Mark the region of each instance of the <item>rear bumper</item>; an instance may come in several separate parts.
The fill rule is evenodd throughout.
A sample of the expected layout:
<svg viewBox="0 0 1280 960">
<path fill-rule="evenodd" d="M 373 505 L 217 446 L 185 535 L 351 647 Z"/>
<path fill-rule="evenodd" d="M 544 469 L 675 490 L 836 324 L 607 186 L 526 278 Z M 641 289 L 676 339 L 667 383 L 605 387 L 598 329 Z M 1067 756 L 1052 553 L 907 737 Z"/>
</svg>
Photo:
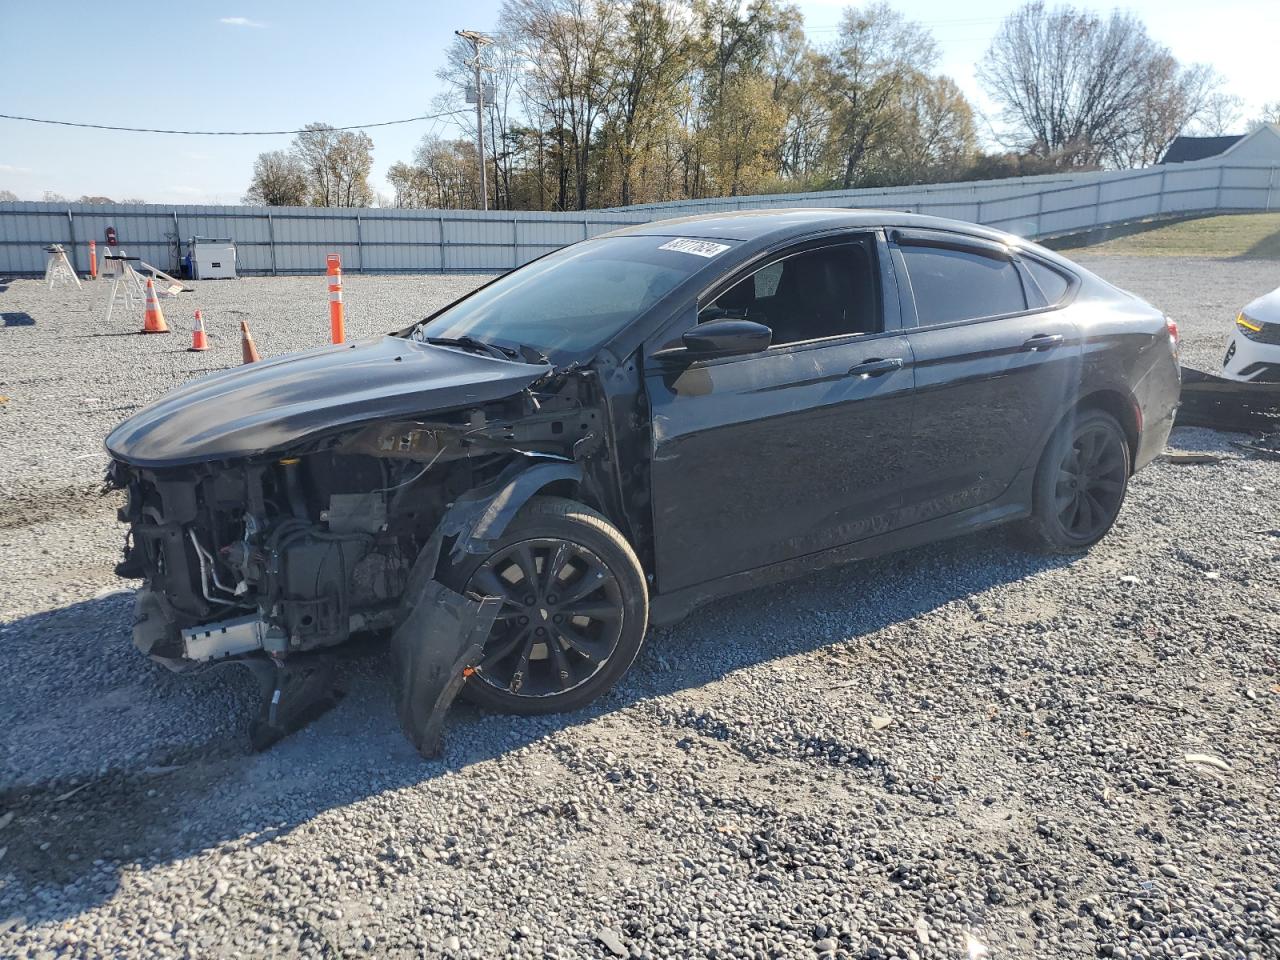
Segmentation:
<svg viewBox="0 0 1280 960">
<path fill-rule="evenodd" d="M 1135 472 L 1149 464 L 1165 449 L 1170 433 L 1175 423 L 1176 407 L 1154 422 L 1146 420 L 1141 431 L 1133 466 Z"/>
<path fill-rule="evenodd" d="M 1148 355 L 1153 357 L 1146 373 L 1134 387 L 1133 398 L 1138 414 L 1138 437 L 1132 466 L 1135 472 L 1149 464 L 1164 451 L 1179 409 L 1182 384 L 1182 372 L 1175 354 L 1165 349 L 1164 344 L 1155 344 Z"/>
</svg>

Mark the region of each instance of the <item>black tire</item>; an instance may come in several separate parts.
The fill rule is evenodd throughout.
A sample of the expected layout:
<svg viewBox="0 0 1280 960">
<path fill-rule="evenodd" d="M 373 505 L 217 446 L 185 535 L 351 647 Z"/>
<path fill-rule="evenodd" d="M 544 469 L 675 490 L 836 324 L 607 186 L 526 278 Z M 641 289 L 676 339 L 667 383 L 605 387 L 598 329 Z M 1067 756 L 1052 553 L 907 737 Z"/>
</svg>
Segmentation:
<svg viewBox="0 0 1280 960">
<path fill-rule="evenodd" d="M 520 511 L 488 555 L 470 556 L 440 574 L 440 579 L 454 591 L 503 596 L 505 602 L 475 673 L 470 676 L 462 691 L 466 697 L 486 709 L 513 714 L 545 714 L 575 710 L 600 697 L 627 671 L 640 651 L 647 630 L 648 596 L 644 572 L 628 541 L 604 517 L 579 502 L 556 497 L 535 497 Z M 533 581 L 524 576 L 525 565 L 532 565 Z"/>
<path fill-rule="evenodd" d="M 1058 427 L 1042 454 L 1034 482 L 1032 516 L 1025 522 L 1024 531 L 1031 545 L 1045 552 L 1067 554 L 1084 552 L 1104 537 L 1111 528 L 1123 504 L 1131 469 L 1131 455 L 1127 435 L 1113 416 L 1100 410 L 1083 410 L 1068 418 Z"/>
</svg>

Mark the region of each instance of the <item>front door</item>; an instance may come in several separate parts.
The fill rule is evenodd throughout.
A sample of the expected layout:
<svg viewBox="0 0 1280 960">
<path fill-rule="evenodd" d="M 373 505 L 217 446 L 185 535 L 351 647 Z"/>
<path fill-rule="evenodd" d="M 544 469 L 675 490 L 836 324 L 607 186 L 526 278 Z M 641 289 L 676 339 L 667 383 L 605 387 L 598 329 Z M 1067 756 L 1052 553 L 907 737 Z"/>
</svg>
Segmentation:
<svg viewBox="0 0 1280 960">
<path fill-rule="evenodd" d="M 895 528 L 907 473 L 914 375 L 909 345 L 899 331 L 885 331 L 875 241 L 869 238 L 781 256 L 744 279 L 736 279 L 701 305 L 700 320 L 734 315 L 764 323 L 774 331 L 774 346 L 756 354 L 690 362 L 652 360 L 646 363 L 646 385 L 652 413 L 652 481 L 658 587 L 663 593 L 848 543 Z"/>
</svg>

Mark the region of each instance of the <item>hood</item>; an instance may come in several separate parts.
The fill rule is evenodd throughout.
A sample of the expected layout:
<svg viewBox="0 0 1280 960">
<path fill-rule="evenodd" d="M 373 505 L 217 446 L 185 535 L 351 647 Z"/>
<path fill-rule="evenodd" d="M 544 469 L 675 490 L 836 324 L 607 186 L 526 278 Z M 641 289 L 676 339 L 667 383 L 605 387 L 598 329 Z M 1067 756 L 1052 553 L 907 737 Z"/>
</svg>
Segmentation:
<svg viewBox="0 0 1280 960">
<path fill-rule="evenodd" d="M 311 435 L 383 419 L 404 418 L 491 401 L 514 395 L 550 370 L 548 366 L 509 361 L 391 336 L 381 336 L 346 345 L 330 346 L 253 363 L 192 381 L 138 412 L 110 433 L 105 446 L 114 458 L 142 467 L 174 466 L 202 461 L 243 457 L 286 446 Z"/>
</svg>

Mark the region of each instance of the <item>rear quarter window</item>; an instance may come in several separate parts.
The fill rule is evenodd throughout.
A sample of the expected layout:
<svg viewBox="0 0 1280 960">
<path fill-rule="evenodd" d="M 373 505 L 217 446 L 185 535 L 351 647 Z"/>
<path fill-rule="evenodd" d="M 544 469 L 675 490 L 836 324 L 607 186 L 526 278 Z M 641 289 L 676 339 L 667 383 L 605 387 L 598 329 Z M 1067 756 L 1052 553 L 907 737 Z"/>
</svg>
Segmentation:
<svg viewBox="0 0 1280 960">
<path fill-rule="evenodd" d="M 1027 310 L 1027 301 L 1018 270 L 1012 262 L 965 251 L 940 247 L 905 245 L 900 248 L 906 264 L 920 325 L 930 325 L 1011 314 Z"/>
<path fill-rule="evenodd" d="M 1040 261 L 1028 258 L 1024 258 L 1023 262 L 1044 295 L 1048 306 L 1058 305 L 1065 297 L 1071 285 L 1071 279 L 1062 272 Z"/>
</svg>

